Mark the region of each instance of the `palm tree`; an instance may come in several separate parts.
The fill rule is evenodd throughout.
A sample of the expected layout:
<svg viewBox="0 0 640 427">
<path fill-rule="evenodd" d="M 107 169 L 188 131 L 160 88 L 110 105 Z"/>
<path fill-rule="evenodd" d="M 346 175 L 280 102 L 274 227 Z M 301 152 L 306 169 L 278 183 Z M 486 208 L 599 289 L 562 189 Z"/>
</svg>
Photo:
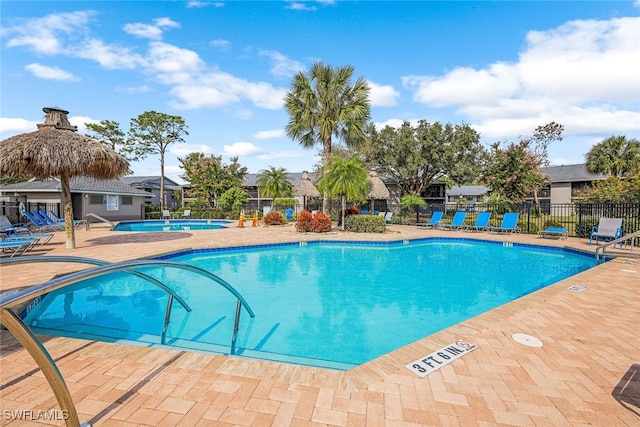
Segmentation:
<svg viewBox="0 0 640 427">
<path fill-rule="evenodd" d="M 320 179 L 319 184 L 323 191 L 331 197 L 338 196 L 342 196 L 342 230 L 344 230 L 344 214 L 346 207 L 346 199 L 353 201 L 364 201 L 369 190 L 368 172 L 358 157 L 355 156 L 348 160 L 345 160 L 339 157 L 332 157 L 328 163 L 323 169 L 323 173 Z"/>
<path fill-rule="evenodd" d="M 268 170 L 264 169 L 259 172 L 256 181 L 258 187 L 262 188 L 262 194 L 267 197 L 271 197 L 275 198 L 280 196 L 287 197 L 291 197 L 291 192 L 293 185 L 290 181 L 288 174 L 285 168 L 276 168 L 270 165 Z"/>
<path fill-rule="evenodd" d="M 627 140 L 625 136 L 610 136 L 592 147 L 592 148 L 586 155 L 586 166 L 588 172 L 596 174 L 600 173 L 605 174 L 610 174 L 616 177 L 622 177 L 633 174 L 636 171 L 640 170 L 640 142 L 634 138 Z"/>
<path fill-rule="evenodd" d="M 365 141 L 364 127 L 370 118 L 369 88 L 364 78 L 358 78 L 355 82 L 351 82 L 354 70 L 352 66 L 333 68 L 319 61 L 313 64 L 306 75 L 302 71 L 295 75 L 291 88 L 285 96 L 285 108 L 289 115 L 289 122 L 285 129 L 288 136 L 297 141 L 305 148 L 311 149 L 317 144 L 322 144 L 323 149 L 322 162 L 323 166 L 327 166 L 332 154 L 332 136 L 341 139 L 347 147 L 358 147 Z M 323 195 L 323 212 L 330 210 L 330 199 L 326 189 Z"/>
</svg>

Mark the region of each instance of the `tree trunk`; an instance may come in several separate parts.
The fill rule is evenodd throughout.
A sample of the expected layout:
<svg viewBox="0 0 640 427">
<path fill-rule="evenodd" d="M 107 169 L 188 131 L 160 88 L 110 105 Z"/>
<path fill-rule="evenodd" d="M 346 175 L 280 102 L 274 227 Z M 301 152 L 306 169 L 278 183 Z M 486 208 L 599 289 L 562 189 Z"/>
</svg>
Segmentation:
<svg viewBox="0 0 640 427">
<path fill-rule="evenodd" d="M 160 150 L 160 170 L 161 174 L 160 179 L 160 207 L 161 211 L 165 209 L 165 205 L 166 199 L 165 201 L 164 186 L 164 150 Z"/>
<path fill-rule="evenodd" d="M 342 214 L 341 212 L 342 218 L 342 231 L 346 230 L 345 229 L 345 219 L 346 201 L 346 197 L 344 196 L 342 196 Z"/>
<path fill-rule="evenodd" d="M 331 156 L 332 147 L 331 140 L 330 136 L 323 141 L 323 177 L 325 172 L 325 168 L 328 164 L 330 160 Z M 331 198 L 330 200 L 328 189 L 324 187 L 323 194 L 323 201 L 322 212 L 330 216 L 331 214 Z"/>
<path fill-rule="evenodd" d="M 61 174 L 60 178 L 62 193 L 62 198 L 65 224 L 66 244 L 66 249 L 75 249 L 75 241 L 74 218 L 71 194 L 70 189 L 70 177 L 66 174 Z"/>
</svg>

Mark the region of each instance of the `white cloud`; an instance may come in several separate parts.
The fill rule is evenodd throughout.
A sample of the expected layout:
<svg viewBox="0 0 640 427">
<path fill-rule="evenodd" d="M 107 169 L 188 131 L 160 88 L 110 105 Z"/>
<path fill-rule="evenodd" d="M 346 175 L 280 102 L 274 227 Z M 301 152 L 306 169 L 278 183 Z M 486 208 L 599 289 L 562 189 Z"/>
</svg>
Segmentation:
<svg viewBox="0 0 640 427">
<path fill-rule="evenodd" d="M 525 47 L 516 63 L 495 63 L 484 69 L 457 68 L 441 76 L 406 76 L 402 79 L 404 86 L 413 90 L 414 100 L 437 107 L 457 106 L 458 112 L 472 121 L 474 127 L 484 136 L 498 137 L 528 135 L 538 126 L 553 121 L 563 124 L 567 135 L 597 132 L 611 133 L 611 129 L 618 129 L 620 133 L 640 131 L 640 113 L 626 109 L 623 105 L 634 105 L 640 97 L 640 80 L 637 76 L 636 58 L 640 57 L 640 18 L 621 18 L 605 21 L 583 20 L 569 22 L 548 31 L 532 31 L 527 34 Z"/>
<path fill-rule="evenodd" d="M 230 145 L 224 145 L 223 150 L 224 154 L 230 156 L 250 156 L 259 154 L 264 152 L 263 149 L 251 143 L 247 142 L 236 142 Z"/>
<path fill-rule="evenodd" d="M 38 53 L 48 55 L 53 55 L 65 52 L 67 48 L 63 43 L 62 36 L 68 37 L 86 31 L 86 27 L 94 13 L 86 11 L 80 12 L 53 14 L 40 18 L 21 20 L 18 25 L 2 28 L 2 35 L 8 47 L 24 46 L 33 50 Z"/>
<path fill-rule="evenodd" d="M 136 37 L 157 40 L 161 39 L 163 33 L 166 28 L 179 28 L 180 24 L 168 18 L 164 17 L 162 18 L 158 18 L 154 20 L 154 24 L 136 23 L 126 24 L 123 28 L 124 31 Z"/>
<path fill-rule="evenodd" d="M 288 4 L 287 9 L 298 10 L 314 11 L 317 8 L 314 6 L 308 6 L 307 4 L 294 1 L 289 1 Z"/>
<path fill-rule="evenodd" d="M 284 129 L 276 129 L 274 130 L 270 130 L 260 131 L 258 132 L 253 136 L 257 139 L 268 139 L 277 138 L 285 136 L 285 132 Z"/>
<path fill-rule="evenodd" d="M 25 65 L 25 69 L 31 73 L 36 77 L 44 79 L 52 80 L 65 81 L 79 81 L 80 79 L 69 72 L 65 71 L 58 67 L 53 67 L 47 66 L 37 63 L 33 63 L 26 66 Z"/>
<path fill-rule="evenodd" d="M 396 129 L 400 128 L 405 121 L 408 121 L 411 125 L 412 126 L 417 126 L 419 120 L 415 119 L 414 120 L 394 119 L 389 119 L 383 122 L 374 122 L 374 125 L 377 130 L 381 130 L 387 126 L 389 126 Z"/>
<path fill-rule="evenodd" d="M 231 43 L 229 40 L 220 39 L 217 39 L 210 41 L 209 44 L 212 48 L 220 50 L 225 51 L 230 49 Z"/>
<path fill-rule="evenodd" d="M 397 103 L 397 99 L 399 96 L 399 92 L 394 89 L 392 85 L 381 85 L 368 81 L 367 83 L 370 89 L 370 98 L 372 106 L 395 106 Z"/>
<path fill-rule="evenodd" d="M 69 56 L 77 57 L 92 60 L 96 62 L 106 69 L 134 69 L 145 62 L 140 55 L 134 53 L 128 48 L 108 45 L 97 39 L 87 39 L 70 51 Z"/>
<path fill-rule="evenodd" d="M 116 86 L 116 91 L 127 94 L 147 93 L 152 91 L 152 90 L 149 86 L 145 85 L 140 85 L 142 86 L 132 87 L 126 87 Z"/>
<path fill-rule="evenodd" d="M 18 134 L 32 132 L 37 130 L 37 122 L 27 120 L 19 118 L 0 117 L 0 139 L 4 139 Z"/>
<path fill-rule="evenodd" d="M 197 145 L 199 144 L 177 144 L 169 146 L 169 152 L 177 156 L 185 156 L 191 153 L 202 153 L 206 154 L 214 151 L 213 150 L 212 147 L 203 144 Z"/>
<path fill-rule="evenodd" d="M 224 2 L 209 2 L 196 0 L 192 0 L 187 2 L 187 7 L 190 8 L 201 8 L 211 6 L 218 7 L 222 7 L 226 6 Z"/>
<path fill-rule="evenodd" d="M 259 54 L 262 56 L 268 56 L 272 61 L 272 66 L 270 70 L 271 74 L 277 77 L 284 77 L 288 78 L 294 76 L 296 73 L 305 69 L 304 65 L 300 62 L 291 59 L 279 52 L 271 50 L 261 50 Z"/>
</svg>

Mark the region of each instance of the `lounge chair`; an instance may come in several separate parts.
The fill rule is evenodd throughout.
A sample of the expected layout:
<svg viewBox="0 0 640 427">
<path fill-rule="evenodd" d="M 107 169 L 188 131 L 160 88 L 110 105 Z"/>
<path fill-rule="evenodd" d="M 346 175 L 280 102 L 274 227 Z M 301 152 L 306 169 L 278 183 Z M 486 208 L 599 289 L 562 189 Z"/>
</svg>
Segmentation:
<svg viewBox="0 0 640 427">
<path fill-rule="evenodd" d="M 392 218 L 393 216 L 393 212 L 389 211 L 390 212 L 386 212 L 385 217 L 384 215 L 386 225 L 387 224 L 391 224 L 393 223 Z"/>
<path fill-rule="evenodd" d="M 53 226 L 43 223 L 42 220 L 35 216 L 31 213 L 27 211 L 24 211 L 23 214 L 29 221 L 32 225 L 29 227 L 30 231 L 33 230 L 40 232 L 55 231 L 64 229 L 64 225 Z"/>
<path fill-rule="evenodd" d="M 368 214 L 369 211 L 366 209 L 362 209 L 361 212 L 362 215 L 364 215 Z"/>
<path fill-rule="evenodd" d="M 417 226 L 428 227 L 434 228 L 439 226 L 443 215 L 443 211 L 437 211 L 432 214 L 430 221 L 427 223 L 418 223 L 416 224 Z"/>
<path fill-rule="evenodd" d="M 542 238 L 549 237 L 559 237 L 563 239 L 564 240 L 566 240 L 568 236 L 568 232 L 566 228 L 558 227 L 548 227 L 544 230 L 539 231 L 538 235 Z"/>
<path fill-rule="evenodd" d="M 292 219 L 293 214 L 293 210 L 289 208 L 285 210 L 285 214 L 287 221 L 291 221 Z"/>
<path fill-rule="evenodd" d="M 191 217 L 191 211 L 188 209 L 185 209 L 181 215 L 181 219 L 190 219 Z"/>
<path fill-rule="evenodd" d="M 469 225 L 463 226 L 463 230 L 474 231 L 486 231 L 489 227 L 489 223 L 491 215 L 491 212 L 479 212 L 475 222 L 473 225 Z"/>
<path fill-rule="evenodd" d="M 10 259 L 16 255 L 21 255 L 32 247 L 33 243 L 30 241 L 24 240 L 19 241 L 0 241 L 0 253 L 4 256 L 8 256 Z"/>
<path fill-rule="evenodd" d="M 519 216 L 519 212 L 508 212 L 510 213 L 505 213 L 502 222 L 500 226 L 494 226 L 489 228 L 489 231 L 498 233 L 502 232 L 509 233 L 520 233 L 521 229 L 517 227 L 517 223 Z"/>
<path fill-rule="evenodd" d="M 61 226 L 64 227 L 65 221 L 60 219 L 57 215 L 53 216 L 53 217 L 48 214 L 43 210 L 39 210 L 39 218 L 48 225 L 55 227 Z M 74 220 L 74 227 L 77 227 L 86 223 L 86 220 Z M 54 211 L 49 211 L 52 213 Z"/>
<path fill-rule="evenodd" d="M 454 216 L 451 223 L 440 223 L 440 228 L 443 229 L 447 229 L 451 230 L 460 229 L 464 226 L 464 221 L 466 217 L 466 211 L 457 211 L 454 215 Z"/>
<path fill-rule="evenodd" d="M 28 234 L 24 234 L 10 235 L 6 237 L 3 241 L 22 241 L 24 240 L 33 242 L 33 247 L 37 244 L 43 245 L 47 243 L 52 239 L 53 235 L 52 233 L 30 233 Z"/>
<path fill-rule="evenodd" d="M 27 224 L 20 223 L 12 224 L 8 218 L 4 215 L 0 215 L 0 233 L 5 233 L 6 235 L 13 234 L 18 234 L 22 232 L 28 232 Z"/>
<path fill-rule="evenodd" d="M 162 219 L 171 219 L 171 215 L 169 210 L 162 210 Z"/>
<path fill-rule="evenodd" d="M 590 246 L 594 237 L 597 245 L 600 238 L 604 241 L 609 240 L 614 240 L 622 237 L 623 232 L 622 231 L 623 218 L 608 218 L 600 217 L 599 223 L 597 227 L 593 227 L 590 235 L 589 242 Z"/>
</svg>

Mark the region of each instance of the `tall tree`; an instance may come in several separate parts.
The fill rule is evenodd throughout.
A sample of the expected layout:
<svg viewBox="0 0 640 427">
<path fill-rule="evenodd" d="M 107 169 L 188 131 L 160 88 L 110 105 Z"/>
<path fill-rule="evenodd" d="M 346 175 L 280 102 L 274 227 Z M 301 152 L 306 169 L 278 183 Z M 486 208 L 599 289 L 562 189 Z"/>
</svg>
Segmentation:
<svg viewBox="0 0 640 427">
<path fill-rule="evenodd" d="M 144 158 L 149 154 L 159 154 L 160 158 L 160 194 L 161 198 L 160 205 L 163 210 L 165 206 L 164 183 L 165 152 L 168 146 L 175 143 L 184 142 L 183 135 L 188 135 L 186 123 L 182 117 L 151 111 L 146 111 L 130 121 L 129 139 L 136 145 L 136 151 L 139 155 L 140 159 Z"/>
<path fill-rule="evenodd" d="M 238 164 L 238 157 L 231 158 L 229 164 L 225 164 L 222 160 L 222 156 L 213 156 L 205 157 L 203 153 L 190 153 L 184 158 L 178 158 L 179 162 L 184 173 L 180 176 L 191 184 L 191 188 L 190 192 L 195 196 L 199 198 L 215 205 L 219 197 L 229 189 L 235 187 L 242 187 L 244 179 L 247 173 L 247 168 Z"/>
<path fill-rule="evenodd" d="M 592 147 L 592 148 L 586 155 L 586 163 L 587 171 L 596 174 L 610 174 L 616 177 L 624 177 L 633 175 L 635 173 L 640 173 L 640 141 L 633 138 L 627 140 L 625 136 L 610 136 Z"/>
<path fill-rule="evenodd" d="M 357 202 L 365 200 L 369 189 L 368 172 L 359 158 L 355 156 L 348 160 L 334 156 L 330 160 L 325 168 L 319 182 L 319 186 L 328 193 L 330 197 L 339 196 L 342 198 L 342 228 L 344 231 L 344 215 L 346 207 L 346 199 Z"/>
<path fill-rule="evenodd" d="M 116 152 L 124 156 L 129 162 L 138 161 L 143 153 L 140 153 L 134 141 L 126 138 L 125 132 L 120 129 L 120 125 L 118 122 L 109 120 L 103 120 L 98 123 L 85 123 L 85 125 L 90 132 L 85 135 L 96 140 L 106 145 Z"/>
<path fill-rule="evenodd" d="M 261 189 L 261 193 L 266 197 L 271 197 L 275 198 L 280 197 L 291 197 L 291 191 L 293 187 L 287 172 L 285 168 L 277 168 L 273 166 L 269 166 L 269 169 L 262 169 L 257 176 L 256 181 L 257 186 Z"/>
<path fill-rule="evenodd" d="M 363 77 L 351 82 L 355 67 L 347 66 L 334 68 L 321 62 L 315 62 L 305 75 L 302 71 L 295 75 L 290 89 L 285 96 L 285 108 L 289 115 L 289 121 L 285 129 L 288 136 L 297 141 L 305 148 L 313 148 L 317 143 L 323 146 L 323 166 L 327 165 L 332 154 L 332 137 L 340 140 L 347 146 L 358 146 L 363 144 L 366 140 L 364 129 L 370 118 L 369 88 Z M 325 190 L 323 196 L 323 212 L 330 211 L 329 192 Z"/>
<path fill-rule="evenodd" d="M 460 185 L 474 181 L 480 173 L 481 160 L 484 156 L 484 150 L 479 141 L 479 134 L 468 125 L 457 125 L 447 124 L 443 126 L 438 122 L 432 124 L 422 119 L 414 128 L 407 120 L 398 128 L 387 126 L 378 132 L 372 124 L 367 127 L 369 139 L 361 151 L 368 165 L 382 175 L 391 178 L 401 190 L 401 194 L 422 194 L 437 178 L 445 178 Z"/>
</svg>

